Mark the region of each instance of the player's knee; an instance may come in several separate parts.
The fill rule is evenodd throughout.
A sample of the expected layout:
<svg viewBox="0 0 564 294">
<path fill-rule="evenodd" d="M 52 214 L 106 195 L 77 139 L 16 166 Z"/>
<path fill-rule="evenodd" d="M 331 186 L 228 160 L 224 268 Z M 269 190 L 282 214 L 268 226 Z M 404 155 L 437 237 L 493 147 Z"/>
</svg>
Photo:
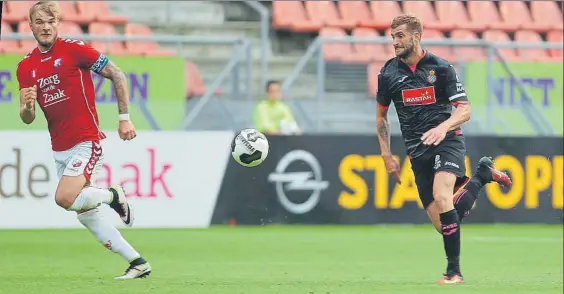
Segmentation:
<svg viewBox="0 0 564 294">
<path fill-rule="evenodd" d="M 72 206 L 78 195 L 72 191 L 59 189 L 56 193 L 55 197 L 55 201 L 57 205 L 64 209 L 68 209 Z"/>
<path fill-rule="evenodd" d="M 452 202 L 452 193 L 450 193 L 447 191 L 440 189 L 433 192 L 434 201 L 440 206 L 445 206 L 443 205 L 450 202 L 448 201 Z"/>
<path fill-rule="evenodd" d="M 55 201 L 57 205 L 64 209 L 69 209 L 72 205 L 73 204 L 75 199 L 73 199 L 62 193 L 58 193 L 60 194 L 56 194 Z"/>
</svg>

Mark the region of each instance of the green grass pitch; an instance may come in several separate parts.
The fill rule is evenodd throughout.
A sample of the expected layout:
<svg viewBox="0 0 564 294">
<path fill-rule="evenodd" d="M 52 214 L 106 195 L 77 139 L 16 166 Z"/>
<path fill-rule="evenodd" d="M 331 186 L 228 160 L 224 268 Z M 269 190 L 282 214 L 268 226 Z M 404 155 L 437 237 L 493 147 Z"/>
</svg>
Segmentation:
<svg viewBox="0 0 564 294">
<path fill-rule="evenodd" d="M 563 293 L 563 255 L 562 226 L 520 225 L 464 225 L 462 232 L 462 269 L 466 279 L 465 284 L 441 286 L 434 284 L 444 270 L 445 261 L 441 238 L 430 226 L 318 226 L 213 227 L 209 229 L 177 230 L 122 230 L 123 235 L 152 263 L 153 273 L 148 279 L 129 281 L 114 281 L 112 277 L 121 273 L 127 266 L 120 257 L 106 250 L 85 230 L 0 230 L 0 294 L 113 294 L 145 293 L 158 294 L 180 294 L 189 293 L 208 294 L 337 294 L 398 293 L 405 294 L 470 293 L 474 294 Z"/>
</svg>

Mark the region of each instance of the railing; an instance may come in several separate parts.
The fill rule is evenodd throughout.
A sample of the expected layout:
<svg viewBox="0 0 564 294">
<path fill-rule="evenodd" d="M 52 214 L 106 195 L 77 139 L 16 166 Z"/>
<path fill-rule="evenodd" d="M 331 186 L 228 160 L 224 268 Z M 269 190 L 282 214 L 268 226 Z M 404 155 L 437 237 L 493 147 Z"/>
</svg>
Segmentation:
<svg viewBox="0 0 564 294">
<path fill-rule="evenodd" d="M 270 29 L 270 14 L 267 8 L 262 4 L 259 1 L 246 0 L 242 1 L 260 14 L 260 38 L 261 42 L 260 71 L 260 81 L 261 89 L 265 88 L 268 78 L 268 52 L 270 45 L 269 31 Z"/>
<path fill-rule="evenodd" d="M 499 43 L 491 43 L 481 40 L 439 40 L 427 39 L 422 42 L 424 46 L 450 46 L 454 48 L 461 47 L 481 47 L 487 49 L 488 55 L 487 60 L 488 64 L 487 73 L 487 103 L 485 113 L 479 120 L 481 124 L 481 131 L 489 130 L 493 124 L 509 131 L 509 124 L 502 118 L 493 116 L 491 112 L 494 104 L 493 85 L 494 74 L 493 63 L 497 60 L 517 84 L 517 88 L 523 93 L 526 98 L 520 109 L 536 132 L 541 135 L 550 135 L 555 134 L 550 124 L 533 101 L 532 97 L 523 83 L 513 72 L 509 64 L 504 60 L 499 52 L 499 48 L 538 49 L 562 49 L 564 45 L 556 43 L 519 43 L 515 42 Z M 283 82 L 282 89 L 286 94 L 292 94 L 292 88 L 303 74 L 313 64 L 315 68 L 316 84 L 315 98 L 319 106 L 325 101 L 328 94 L 326 90 L 327 69 L 328 63 L 324 57 L 322 49 L 325 44 L 332 43 L 366 43 L 391 45 L 391 40 L 385 37 L 361 39 L 352 37 L 325 37 L 319 36 L 314 40 L 293 70 Z M 313 114 L 306 120 L 313 121 L 313 131 L 319 131 L 319 127 L 327 120 L 331 120 L 331 117 L 324 117 Z M 453 50 L 457 59 L 450 62 L 463 68 L 465 64 L 458 54 Z M 365 121 L 367 117 L 355 115 L 348 116 L 349 120 Z M 461 75 L 463 80 L 465 75 L 463 71 Z M 303 103 L 296 100 L 298 104 Z"/>
<path fill-rule="evenodd" d="M 229 61 L 221 71 L 214 79 L 211 85 L 207 86 L 205 94 L 201 97 L 196 105 L 187 114 L 179 128 L 185 129 L 196 119 L 202 109 L 210 99 L 217 92 L 228 77 L 232 77 L 232 84 L 231 94 L 235 96 L 250 96 L 251 92 L 250 82 L 252 79 L 252 68 L 251 43 L 248 38 L 234 37 L 193 36 L 158 35 L 150 36 L 128 36 L 122 35 L 104 36 L 82 35 L 62 35 L 62 37 L 76 39 L 86 41 L 101 41 L 105 42 L 122 41 L 144 41 L 157 42 L 163 44 L 175 44 L 179 46 L 183 44 L 195 44 L 204 45 L 208 44 L 217 45 L 232 45 L 235 47 L 234 52 Z M 157 130 L 161 129 L 150 107 L 148 106 L 146 101 L 139 100 L 138 106 L 140 107 L 141 112 L 153 129 Z M 13 34 L 2 34 L 2 39 L 13 40 L 34 40 L 34 36 L 27 34 L 11 33 Z M 245 69 L 246 93 L 240 93 L 241 76 L 239 70 L 240 65 L 245 65 Z M 233 120 L 233 118 L 224 118 L 227 120 Z M 155 99 L 158 97 L 151 97 Z"/>
</svg>

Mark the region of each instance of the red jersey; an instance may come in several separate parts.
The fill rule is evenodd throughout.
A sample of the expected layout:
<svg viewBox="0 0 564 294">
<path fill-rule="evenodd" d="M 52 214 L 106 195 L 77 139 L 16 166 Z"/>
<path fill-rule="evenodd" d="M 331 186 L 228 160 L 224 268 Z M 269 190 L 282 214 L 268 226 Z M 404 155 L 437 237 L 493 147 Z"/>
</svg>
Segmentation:
<svg viewBox="0 0 564 294">
<path fill-rule="evenodd" d="M 90 70 L 98 73 L 108 64 L 108 58 L 90 46 L 81 41 L 57 38 L 51 49 L 46 52 L 41 52 L 37 47 L 23 58 L 18 65 L 17 74 L 20 89 L 37 85 L 37 101 L 41 108 L 47 121 L 53 151 L 65 151 L 82 142 L 89 141 L 97 141 L 105 138 L 105 134 L 99 129 L 99 122 L 95 102 L 95 91 Z"/>
</svg>

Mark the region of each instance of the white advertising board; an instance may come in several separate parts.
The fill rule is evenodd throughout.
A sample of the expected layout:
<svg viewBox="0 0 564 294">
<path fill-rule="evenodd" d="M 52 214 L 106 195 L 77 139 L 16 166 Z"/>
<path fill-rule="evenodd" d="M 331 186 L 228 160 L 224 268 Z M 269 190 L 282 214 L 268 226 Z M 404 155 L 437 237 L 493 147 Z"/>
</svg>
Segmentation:
<svg viewBox="0 0 564 294">
<path fill-rule="evenodd" d="M 227 132 L 139 132 L 136 139 L 126 142 L 120 140 L 115 130 L 106 132 L 108 138 L 102 141 L 105 155 L 103 168 L 97 173 L 94 185 L 106 188 L 115 183 L 122 183 L 135 210 L 136 220 L 134 226 L 139 228 L 202 227 L 209 226 L 227 163 L 230 158 L 229 148 L 233 133 Z M 31 131 L 0 131 L 0 179 L 0 228 L 67 228 L 82 227 L 76 218 L 76 213 L 63 210 L 55 204 L 54 195 L 58 182 L 48 133 Z M 105 205 L 103 211 L 116 225 L 120 224 L 119 217 Z"/>
</svg>

